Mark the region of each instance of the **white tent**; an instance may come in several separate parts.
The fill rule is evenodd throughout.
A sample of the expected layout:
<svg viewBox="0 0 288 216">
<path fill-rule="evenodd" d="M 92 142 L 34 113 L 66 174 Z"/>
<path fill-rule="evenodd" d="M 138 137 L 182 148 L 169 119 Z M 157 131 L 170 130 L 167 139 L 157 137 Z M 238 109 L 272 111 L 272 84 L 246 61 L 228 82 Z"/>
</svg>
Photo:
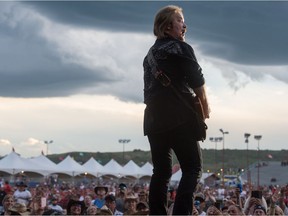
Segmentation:
<svg viewBox="0 0 288 216">
<path fill-rule="evenodd" d="M 117 163 L 114 159 L 111 159 L 108 163 L 103 166 L 103 174 L 108 175 L 112 175 L 119 178 L 119 177 L 123 176 L 124 170 L 123 172 L 123 167 Z"/>
<path fill-rule="evenodd" d="M 119 164 L 112 158 L 105 166 L 100 165 L 92 156 L 85 164 L 81 165 L 68 155 L 64 160 L 57 164 L 48 159 L 45 155 L 42 154 L 39 156 L 27 159 L 21 157 L 13 151 L 12 152 L 0 160 L 0 171 L 5 172 L 11 174 L 16 174 L 23 171 L 26 172 L 32 172 L 37 173 L 44 176 L 55 173 L 56 174 L 60 174 L 62 173 L 71 176 L 75 176 L 81 174 L 88 173 L 96 177 L 99 177 L 105 175 L 110 175 L 114 176 L 118 178 L 127 176 L 131 176 L 135 178 L 140 178 L 148 176 L 151 177 L 152 173 L 153 166 L 148 162 L 140 168 L 134 161 L 131 160 L 123 167 Z"/>
<path fill-rule="evenodd" d="M 70 155 L 68 155 L 64 160 L 57 164 L 57 173 L 65 173 L 71 176 L 75 176 L 86 172 L 84 167 L 82 166 L 73 159 L 72 159 Z"/>
<path fill-rule="evenodd" d="M 179 182 L 182 176 L 182 172 L 180 168 L 179 170 L 172 175 L 171 180 L 172 181 Z M 204 180 L 210 176 L 214 174 L 212 173 L 202 173 L 202 175 L 200 179 L 200 182 L 203 183 L 204 183 Z"/>
<path fill-rule="evenodd" d="M 147 162 L 139 169 L 141 169 L 141 173 L 143 173 L 143 175 L 150 176 L 152 176 L 153 172 L 153 167 L 151 163 Z"/>
<path fill-rule="evenodd" d="M 94 177 L 99 177 L 103 171 L 103 169 L 104 169 L 102 165 L 96 161 L 92 156 L 89 160 L 82 165 L 88 174 L 89 172 L 90 174 L 96 176 Z"/>
<path fill-rule="evenodd" d="M 58 169 L 57 165 L 45 156 L 42 153 L 41 155 L 28 159 L 34 163 L 39 164 L 45 169 L 44 174 L 47 175 L 52 174 L 50 173 L 55 173 L 59 172 Z"/>
<path fill-rule="evenodd" d="M 6 172 L 10 174 L 16 174 L 23 171 L 30 172 L 34 172 L 43 175 L 45 175 L 45 167 L 42 166 L 42 165 L 21 157 L 16 153 L 13 151 L 0 160 L 0 171 L 2 171 Z"/>
<path fill-rule="evenodd" d="M 140 168 L 134 161 L 130 160 L 125 166 L 124 164 L 123 171 L 125 173 L 122 173 L 126 176 L 132 176 L 136 178 L 138 178 L 142 176 L 143 174 L 142 175 L 142 170 Z"/>
</svg>

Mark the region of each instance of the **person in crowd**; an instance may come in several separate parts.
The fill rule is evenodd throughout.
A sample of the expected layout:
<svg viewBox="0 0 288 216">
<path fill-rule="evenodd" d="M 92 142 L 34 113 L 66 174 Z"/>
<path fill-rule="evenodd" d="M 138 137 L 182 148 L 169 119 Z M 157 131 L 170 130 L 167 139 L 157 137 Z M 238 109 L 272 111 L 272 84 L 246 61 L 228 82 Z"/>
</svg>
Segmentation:
<svg viewBox="0 0 288 216">
<path fill-rule="evenodd" d="M 223 201 L 223 207 L 222 208 L 226 207 L 226 208 L 228 212 L 228 207 L 232 205 L 238 205 L 233 201 L 231 200 L 233 199 L 228 198 L 230 199 L 224 198 Z"/>
<path fill-rule="evenodd" d="M 287 208 L 285 203 L 284 202 L 284 198 L 283 200 L 284 194 L 283 196 L 285 189 L 282 187 L 281 189 L 280 187 L 271 192 L 274 193 L 270 196 L 268 200 L 270 205 L 269 204 L 268 213 L 266 214 L 271 215 L 284 215 L 284 212 Z"/>
<path fill-rule="evenodd" d="M 32 200 L 29 206 L 30 210 L 32 215 L 42 215 L 46 209 L 46 198 L 42 196 L 37 195 L 33 197 L 32 196 Z"/>
<path fill-rule="evenodd" d="M 51 199 L 51 204 L 48 205 L 48 209 L 52 209 L 59 212 L 63 212 L 63 208 L 58 204 L 58 198 L 57 196 L 53 196 Z"/>
<path fill-rule="evenodd" d="M 197 210 L 198 210 L 198 214 L 201 216 L 205 216 L 206 214 L 207 213 L 203 210 L 206 208 L 205 196 L 204 194 L 200 192 L 201 193 L 197 193 L 195 196 L 194 200 L 194 204 Z"/>
<path fill-rule="evenodd" d="M 116 199 L 114 195 L 110 194 L 111 195 L 107 195 L 105 198 L 105 204 L 108 208 L 109 209 L 110 209 L 114 216 L 115 215 L 120 215 L 120 216 L 124 214 L 118 210 L 117 211 L 116 204 Z"/>
<path fill-rule="evenodd" d="M 221 209 L 222 215 L 224 215 L 227 216 L 225 215 L 229 216 L 228 210 L 228 206 L 223 206 Z"/>
<path fill-rule="evenodd" d="M 216 199 L 213 189 L 208 188 L 210 187 L 206 187 L 203 189 L 203 193 L 205 197 L 205 205 L 204 212 L 207 212 L 207 208 L 211 205 L 214 205 L 216 203 Z"/>
<path fill-rule="evenodd" d="M 66 215 L 62 212 L 60 212 L 56 210 L 50 209 L 48 209 L 44 211 L 42 215 Z"/>
<path fill-rule="evenodd" d="M 241 198 L 241 194 L 240 189 L 241 188 L 237 187 L 235 188 L 231 191 L 230 200 L 234 202 L 232 203 L 234 203 L 240 206 L 240 208 L 243 208 L 243 200 Z"/>
<path fill-rule="evenodd" d="M 256 205 L 254 208 L 253 212 L 253 216 L 258 216 L 259 215 L 264 216 L 262 215 L 267 215 L 266 212 L 266 210 L 264 206 L 260 205 Z"/>
<path fill-rule="evenodd" d="M 127 188 L 126 184 L 122 183 L 120 183 L 118 187 L 118 189 L 116 195 L 116 210 L 117 208 L 120 212 L 124 212 L 125 211 L 125 207 L 124 204 L 127 192 Z"/>
<path fill-rule="evenodd" d="M 29 206 L 32 197 L 30 192 L 31 191 L 27 190 L 27 185 L 22 181 L 16 184 L 17 188 L 17 189 L 14 193 L 13 195 L 16 201 L 16 203 L 23 203 L 27 206 Z"/>
<path fill-rule="evenodd" d="M 6 194 L 12 194 L 12 189 L 11 185 L 10 185 L 8 180 L 5 180 L 4 184 L 3 188 L 4 186 L 4 190 Z"/>
<path fill-rule="evenodd" d="M 14 203 L 12 207 L 9 208 L 9 214 L 12 215 L 30 215 L 30 213 L 27 209 L 26 205 L 23 203 Z"/>
<path fill-rule="evenodd" d="M 104 206 L 100 209 L 99 210 L 97 214 L 100 215 L 113 215 L 112 211 L 105 205 L 102 205 Z"/>
<path fill-rule="evenodd" d="M 96 198 L 93 202 L 94 205 L 97 206 L 98 209 L 101 209 L 105 204 L 105 197 L 108 192 L 108 187 L 107 187 L 103 185 L 99 185 L 94 188 L 94 191 L 97 197 Z"/>
<path fill-rule="evenodd" d="M 241 207 L 240 206 L 236 204 L 233 204 L 229 206 L 227 210 L 227 212 L 229 215 L 233 215 L 238 216 L 236 215 L 240 216 L 242 215 L 244 216 L 244 214 Z"/>
<path fill-rule="evenodd" d="M 0 188 L 0 212 L 1 214 L 4 210 L 3 206 L 3 202 L 2 204 L 4 198 L 7 194 L 4 189 L 4 185 L 3 187 L 1 183 Z"/>
<path fill-rule="evenodd" d="M 288 192 L 288 185 L 284 185 L 286 186 L 281 187 L 280 193 L 280 197 L 279 198 L 277 201 L 278 205 L 275 208 L 275 215 L 279 212 L 280 215 L 281 213 L 281 212 L 278 207 L 280 207 L 283 212 L 283 215 L 288 215 L 288 210 L 287 203 L 285 201 L 285 197 L 287 196 Z"/>
<path fill-rule="evenodd" d="M 216 215 L 221 216 L 219 215 L 223 215 L 220 209 L 219 210 L 216 206 L 212 205 L 210 206 L 209 206 L 207 210 L 206 215 L 214 215 L 215 216 Z"/>
<path fill-rule="evenodd" d="M 285 214 L 284 213 L 280 206 L 276 205 L 275 206 L 274 213 L 270 213 L 269 211 L 268 215 L 287 215 Z M 270 210 L 273 211 L 273 209 Z"/>
<path fill-rule="evenodd" d="M 87 210 L 89 207 L 93 205 L 93 198 L 91 194 L 87 194 L 84 198 L 85 210 L 86 213 L 87 211 Z"/>
<path fill-rule="evenodd" d="M 2 202 L 3 208 L 3 213 L 2 211 L 1 215 L 9 215 L 11 214 L 9 210 L 10 209 L 11 209 L 15 202 L 14 199 L 13 195 L 9 194 L 8 194 L 3 198 Z"/>
<path fill-rule="evenodd" d="M 174 204 L 176 192 L 174 188 L 173 187 L 169 187 L 168 190 L 167 196 L 168 204 L 168 210 L 170 208 L 171 204 Z"/>
<path fill-rule="evenodd" d="M 139 198 L 138 202 L 144 202 L 148 203 L 148 199 L 147 192 L 145 190 L 141 190 L 138 194 L 138 198 Z"/>
<path fill-rule="evenodd" d="M 256 206 L 262 206 L 264 207 L 266 212 L 267 212 L 267 204 L 264 198 L 262 197 L 263 198 L 258 198 L 249 196 L 246 201 L 244 205 L 244 214 L 247 215 L 253 215 L 254 211 Z"/>
<path fill-rule="evenodd" d="M 146 106 L 144 113 L 144 135 L 147 135 L 150 144 L 153 166 L 153 173 L 150 184 L 149 197 L 149 204 L 150 214 L 155 215 L 167 215 L 167 198 L 168 184 L 172 174 L 172 150 L 174 151 L 180 164 L 182 172 L 182 177 L 178 187 L 173 210 L 173 214 L 182 215 L 188 215 L 192 214 L 193 195 L 202 173 L 202 162 L 201 149 L 196 137 L 197 135 L 196 117 L 188 103 L 193 100 L 193 94 L 196 94 L 202 103 L 204 118 L 209 118 L 210 111 L 206 94 L 205 81 L 201 68 L 197 62 L 193 49 L 189 44 L 185 42 L 185 35 L 187 28 L 184 19 L 182 8 L 173 5 L 169 5 L 159 10 L 154 19 L 154 34 L 157 38 L 154 44 L 150 49 L 143 62 L 144 74 L 144 102 Z M 161 78 L 157 80 L 157 76 Z"/>
<path fill-rule="evenodd" d="M 149 207 L 148 203 L 144 201 L 141 201 L 137 203 L 136 206 L 137 215 L 148 215 L 149 213 Z"/>
<path fill-rule="evenodd" d="M 67 206 L 69 201 L 72 197 L 73 195 L 71 190 L 69 189 L 65 190 L 64 189 L 61 193 L 61 198 L 60 196 L 59 204 L 63 209 L 67 209 Z"/>
<path fill-rule="evenodd" d="M 83 201 L 76 200 L 72 199 L 70 199 L 67 206 L 67 215 L 83 215 L 84 213 L 85 205 Z"/>
<path fill-rule="evenodd" d="M 89 206 L 86 210 L 85 215 L 96 215 L 97 214 L 97 210 L 98 210 L 96 206 L 94 205 Z"/>
<path fill-rule="evenodd" d="M 130 193 L 126 195 L 125 201 L 125 205 L 126 211 L 125 210 L 124 215 L 131 215 L 136 213 L 137 211 L 136 207 L 137 205 L 138 197 L 136 197 L 134 193 Z"/>
<path fill-rule="evenodd" d="M 197 209 L 193 204 L 193 208 L 192 215 L 194 215 L 198 216 L 199 214 Z"/>
</svg>

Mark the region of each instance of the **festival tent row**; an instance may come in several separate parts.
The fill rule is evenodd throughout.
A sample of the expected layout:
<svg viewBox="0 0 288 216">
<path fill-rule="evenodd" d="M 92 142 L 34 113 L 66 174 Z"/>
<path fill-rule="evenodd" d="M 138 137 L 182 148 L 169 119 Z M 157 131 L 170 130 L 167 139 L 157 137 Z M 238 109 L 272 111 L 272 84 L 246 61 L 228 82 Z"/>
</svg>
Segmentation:
<svg viewBox="0 0 288 216">
<path fill-rule="evenodd" d="M 119 165 L 113 158 L 108 163 L 103 166 L 99 164 L 92 156 L 85 164 L 81 165 L 68 155 L 66 158 L 57 164 L 56 164 L 43 155 L 43 154 L 37 157 L 29 159 L 20 157 L 16 152 L 13 151 L 0 160 L 0 172 L 4 172 L 13 175 L 22 172 L 31 172 L 39 174 L 45 176 L 52 174 L 65 174 L 69 176 L 75 176 L 83 174 L 89 174 L 95 177 L 98 177 L 106 175 L 110 175 L 119 178 L 125 176 L 129 176 L 138 179 L 142 177 L 147 176 L 151 177 L 153 167 L 148 161 L 144 166 L 140 167 L 133 161 L 131 160 L 124 166 Z"/>
<path fill-rule="evenodd" d="M 106 164 L 104 166 L 98 163 L 92 156 L 88 161 L 82 165 L 78 163 L 71 157 L 69 155 L 63 160 L 57 164 L 48 159 L 47 157 L 42 154 L 36 157 L 28 159 L 27 158 L 23 158 L 16 153 L 13 151 L 0 160 L 0 172 L 9 173 L 7 174 L 14 175 L 24 171 L 25 173 L 29 172 L 38 174 L 43 176 L 47 176 L 53 174 L 64 174 L 72 177 L 77 176 L 83 174 L 89 174 L 95 177 L 108 176 L 112 176 L 117 178 L 128 177 L 136 179 L 148 178 L 152 177 L 153 167 L 149 162 L 145 163 L 142 167 L 139 167 L 134 161 L 130 160 L 126 165 L 122 166 L 117 163 L 113 158 Z M 182 174 L 181 169 L 180 169 L 172 175 L 171 180 L 173 182 L 179 182 L 181 178 Z M 204 183 L 213 173 L 203 173 L 202 177 L 200 182 Z"/>
<path fill-rule="evenodd" d="M 52 167 L 48 166 L 45 166 L 45 163 L 39 163 L 39 164 L 34 161 L 23 158 L 22 158 L 17 154 L 13 151 L 12 152 L 0 160 L 0 171 L 8 173 L 13 175 L 23 171 L 26 171 L 38 173 L 42 175 L 48 175 L 51 171 L 52 173 Z"/>
</svg>

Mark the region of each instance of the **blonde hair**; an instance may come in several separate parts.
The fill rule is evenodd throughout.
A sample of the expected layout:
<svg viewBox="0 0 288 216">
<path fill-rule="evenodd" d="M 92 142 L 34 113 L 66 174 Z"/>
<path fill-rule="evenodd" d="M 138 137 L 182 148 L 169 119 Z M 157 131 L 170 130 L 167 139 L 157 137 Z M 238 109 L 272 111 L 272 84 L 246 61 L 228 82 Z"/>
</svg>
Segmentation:
<svg viewBox="0 0 288 216">
<path fill-rule="evenodd" d="M 13 199 L 14 202 L 14 196 L 10 194 L 6 194 L 8 195 L 5 195 L 2 201 L 2 205 L 4 206 L 5 201 L 9 199 Z"/>
<path fill-rule="evenodd" d="M 168 5 L 159 10 L 155 17 L 154 22 L 154 29 L 153 31 L 155 36 L 159 39 L 167 37 L 167 36 L 165 32 L 168 26 L 171 25 L 171 24 L 173 20 L 173 15 L 177 13 L 178 13 L 182 14 L 183 12 L 182 8 L 179 7 L 174 5 Z"/>
</svg>

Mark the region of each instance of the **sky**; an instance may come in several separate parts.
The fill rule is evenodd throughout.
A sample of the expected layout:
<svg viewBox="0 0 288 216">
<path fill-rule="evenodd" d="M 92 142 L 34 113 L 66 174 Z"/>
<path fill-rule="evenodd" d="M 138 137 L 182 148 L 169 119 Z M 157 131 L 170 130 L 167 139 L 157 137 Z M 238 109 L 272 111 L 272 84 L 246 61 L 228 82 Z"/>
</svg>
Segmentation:
<svg viewBox="0 0 288 216">
<path fill-rule="evenodd" d="M 112 152 L 131 151 L 135 149 L 149 150 L 148 140 L 143 134 L 143 114 L 145 107 L 143 103 L 143 59 L 155 40 L 152 30 L 154 17 L 158 10 L 164 6 L 174 4 L 183 8 L 185 22 L 188 27 L 185 41 L 193 47 L 205 77 L 211 111 L 210 119 L 206 121 L 208 125 L 207 140 L 200 144 L 202 148 L 219 150 L 223 148 L 236 149 L 247 149 L 243 133 L 250 133 L 248 148 L 256 150 L 259 144 L 260 149 L 279 150 L 287 148 L 288 70 L 288 2 L 282 1 L 197 1 L 193 2 L 187 1 L 81 1 L 0 1 L 0 157 L 9 154 L 13 149 L 24 157 L 33 157 L 42 154 L 56 154 L 74 151 L 87 152 Z M 230 133 L 225 135 L 224 143 L 217 143 L 210 141 L 211 137 L 222 137 L 221 128 Z M 263 135 L 259 143 L 254 139 L 254 135 Z M 130 143 L 120 143 L 118 139 L 129 139 Z M 52 141 L 49 145 L 44 143 Z"/>
</svg>

